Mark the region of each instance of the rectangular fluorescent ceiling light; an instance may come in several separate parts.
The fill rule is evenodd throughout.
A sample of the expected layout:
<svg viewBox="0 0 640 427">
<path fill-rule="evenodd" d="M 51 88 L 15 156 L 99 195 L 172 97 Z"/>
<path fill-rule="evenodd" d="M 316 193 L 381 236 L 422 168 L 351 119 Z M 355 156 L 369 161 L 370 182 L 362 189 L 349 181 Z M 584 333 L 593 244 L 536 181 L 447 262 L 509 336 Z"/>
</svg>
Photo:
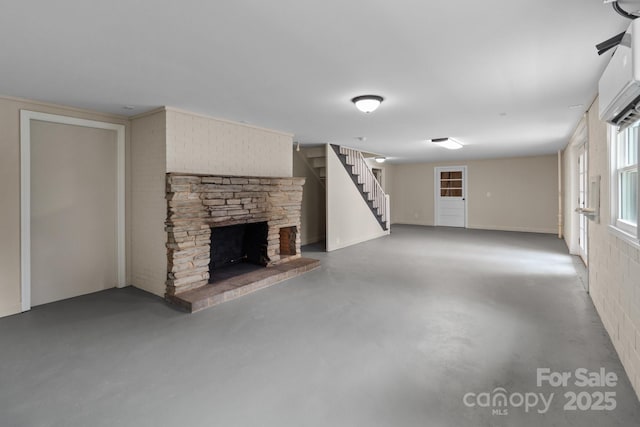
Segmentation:
<svg viewBox="0 0 640 427">
<path fill-rule="evenodd" d="M 430 141 L 441 147 L 452 150 L 456 150 L 462 148 L 463 146 L 462 144 L 455 140 L 451 138 L 435 138 Z"/>
</svg>

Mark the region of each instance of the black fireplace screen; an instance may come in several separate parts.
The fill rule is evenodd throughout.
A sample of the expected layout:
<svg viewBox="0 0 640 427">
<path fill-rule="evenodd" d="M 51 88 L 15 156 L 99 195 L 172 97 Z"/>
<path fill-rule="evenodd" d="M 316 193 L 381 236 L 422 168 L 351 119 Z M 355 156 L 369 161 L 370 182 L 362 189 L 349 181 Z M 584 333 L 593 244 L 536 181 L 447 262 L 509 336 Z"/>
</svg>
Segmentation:
<svg viewBox="0 0 640 427">
<path fill-rule="evenodd" d="M 269 261 L 267 250 L 268 226 L 267 222 L 262 222 L 258 223 L 242 224 L 223 227 L 218 227 L 212 228 L 211 238 L 210 271 L 243 262 L 266 266 Z"/>
</svg>

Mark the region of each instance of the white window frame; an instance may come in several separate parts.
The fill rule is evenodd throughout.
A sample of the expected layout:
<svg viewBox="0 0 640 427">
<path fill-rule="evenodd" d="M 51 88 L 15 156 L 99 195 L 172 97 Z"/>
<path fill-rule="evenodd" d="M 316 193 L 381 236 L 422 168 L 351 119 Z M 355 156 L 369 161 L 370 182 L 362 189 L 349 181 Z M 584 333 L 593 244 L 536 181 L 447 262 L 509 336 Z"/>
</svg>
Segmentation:
<svg viewBox="0 0 640 427">
<path fill-rule="evenodd" d="M 625 142 L 626 135 L 625 131 L 618 133 L 614 126 L 610 126 L 609 138 L 610 174 L 610 221 L 609 228 L 612 233 L 636 247 L 640 249 L 640 242 L 639 227 L 621 219 L 619 214 L 621 209 L 620 196 L 620 174 L 626 170 L 638 168 L 638 158 L 635 166 L 622 167 L 618 167 L 620 160 L 620 144 Z M 640 194 L 637 197 L 640 206 Z M 639 193 L 640 193 L 640 185 L 637 186 Z"/>
</svg>

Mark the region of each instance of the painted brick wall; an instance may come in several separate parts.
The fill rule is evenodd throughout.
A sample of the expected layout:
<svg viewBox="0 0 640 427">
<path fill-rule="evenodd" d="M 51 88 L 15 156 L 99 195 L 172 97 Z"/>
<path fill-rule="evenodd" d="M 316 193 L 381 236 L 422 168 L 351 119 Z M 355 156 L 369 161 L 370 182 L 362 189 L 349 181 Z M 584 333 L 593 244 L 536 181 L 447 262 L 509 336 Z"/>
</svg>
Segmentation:
<svg viewBox="0 0 640 427">
<path fill-rule="evenodd" d="M 164 110 L 153 114 L 134 119 L 131 123 L 131 171 L 132 189 L 131 208 L 132 212 L 131 241 L 131 283 L 135 286 L 160 296 L 164 295 L 166 278 L 166 234 L 164 230 L 167 210 L 165 197 L 166 163 L 166 123 Z"/>
<path fill-rule="evenodd" d="M 598 119 L 596 100 L 589 113 L 589 176 L 601 175 L 601 218 L 599 224 L 589 221 L 589 274 L 590 294 L 617 351 L 633 386 L 640 399 L 640 251 L 611 233 L 608 227 L 610 220 L 610 183 L 608 166 L 607 129 L 605 124 Z"/>
<path fill-rule="evenodd" d="M 167 172 L 247 176 L 280 177 L 292 177 L 292 135 L 201 116 L 167 108 Z"/>
</svg>

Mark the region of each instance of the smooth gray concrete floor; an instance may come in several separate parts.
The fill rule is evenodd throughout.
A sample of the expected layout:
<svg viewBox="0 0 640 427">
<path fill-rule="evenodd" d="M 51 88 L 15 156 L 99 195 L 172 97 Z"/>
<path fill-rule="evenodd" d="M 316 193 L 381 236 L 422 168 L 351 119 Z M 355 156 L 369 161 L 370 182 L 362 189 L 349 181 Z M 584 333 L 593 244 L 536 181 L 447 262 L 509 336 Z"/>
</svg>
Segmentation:
<svg viewBox="0 0 640 427">
<path fill-rule="evenodd" d="M 0 319 L 0 427 L 66 426 L 279 426 L 640 426 L 640 405 L 562 241 L 550 235 L 394 226 L 390 236 L 327 254 L 309 249 L 304 255 L 322 259 L 321 269 L 191 316 L 174 310 L 160 299 L 133 288 L 107 291 L 34 308 L 31 312 Z M 490 408 L 466 407 L 462 401 L 466 393 L 492 392 L 498 386 L 510 393 L 556 393 L 547 414 L 510 407 L 507 415 L 492 415 Z M 580 367 L 595 371 L 602 367 L 619 375 L 617 387 L 595 389 L 536 387 L 536 368 L 573 372 Z M 615 391 L 615 411 L 564 411 L 565 391 Z"/>
</svg>

